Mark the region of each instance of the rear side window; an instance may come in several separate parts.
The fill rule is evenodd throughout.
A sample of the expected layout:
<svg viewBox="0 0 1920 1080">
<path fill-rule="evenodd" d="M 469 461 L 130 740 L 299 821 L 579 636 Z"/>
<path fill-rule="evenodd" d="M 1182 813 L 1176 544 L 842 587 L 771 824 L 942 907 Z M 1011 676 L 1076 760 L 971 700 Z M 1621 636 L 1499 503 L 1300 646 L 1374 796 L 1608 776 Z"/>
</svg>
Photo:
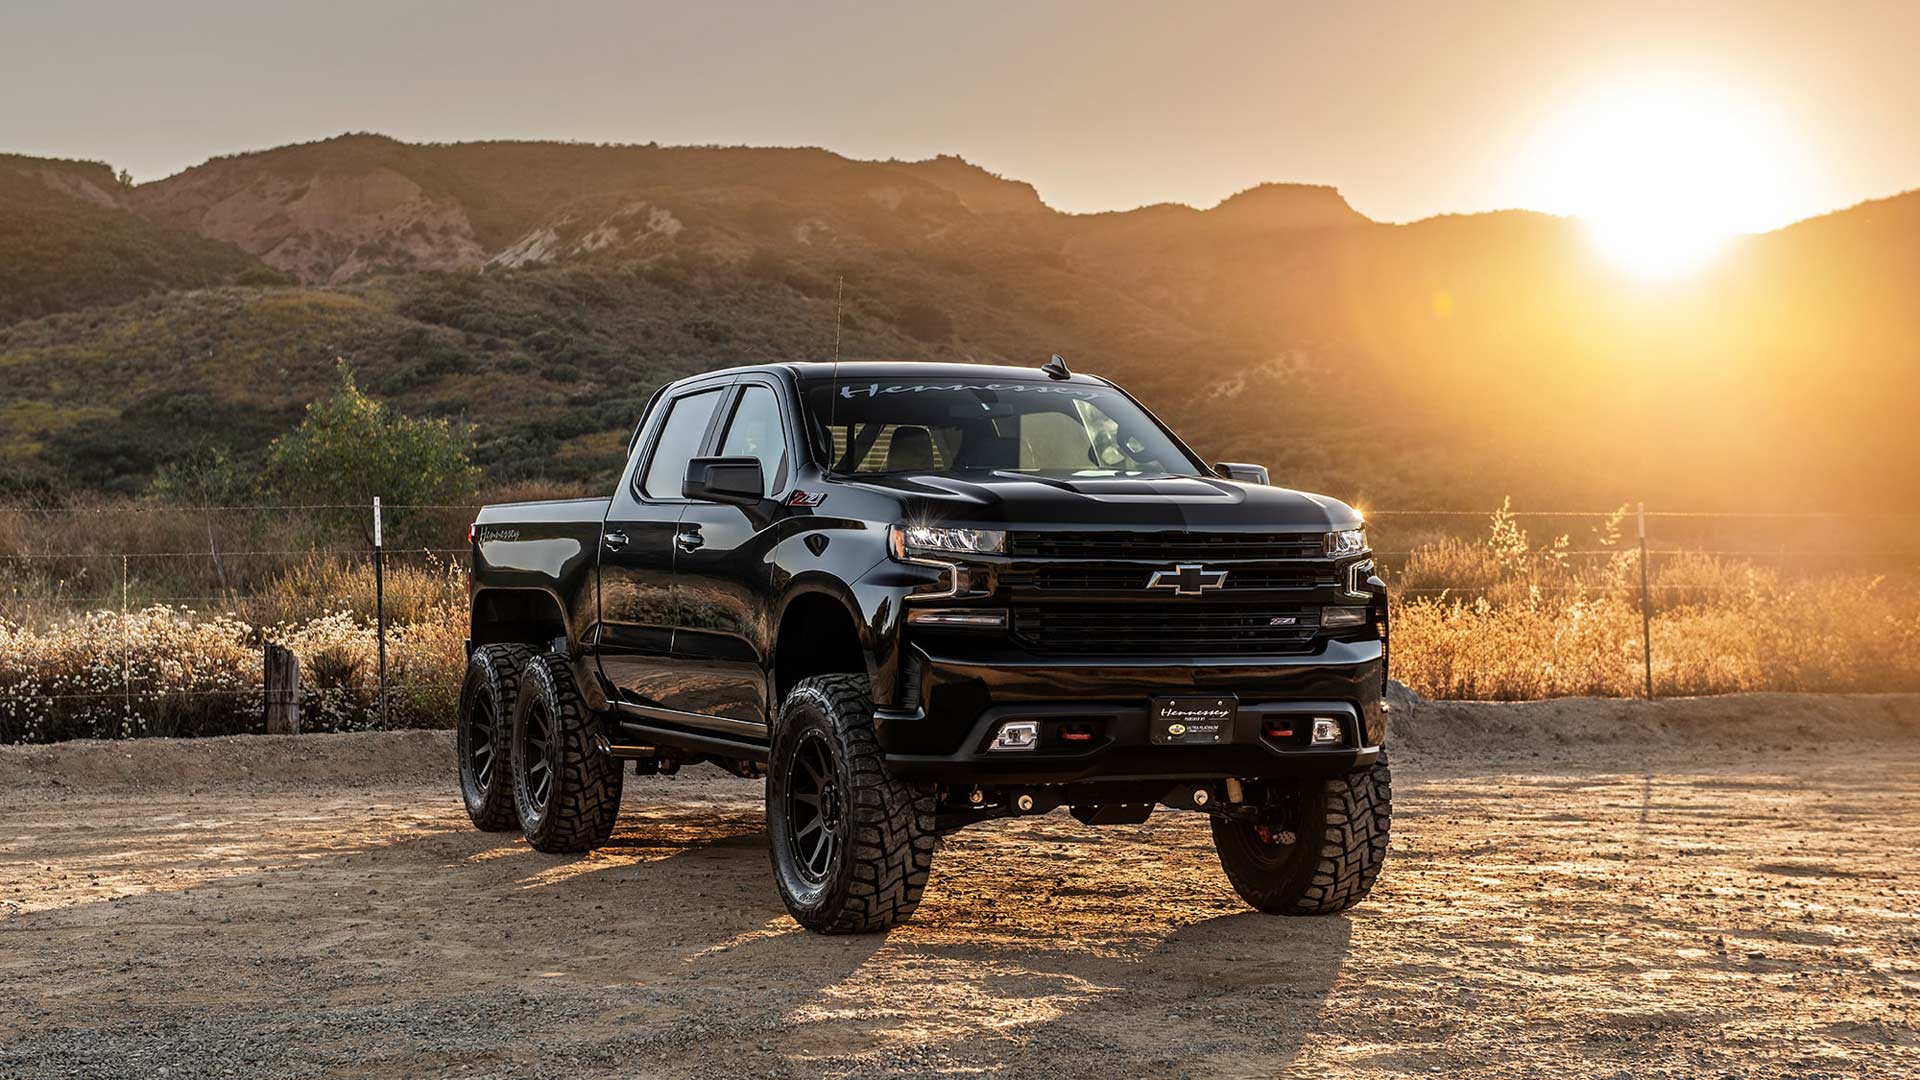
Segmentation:
<svg viewBox="0 0 1920 1080">
<path fill-rule="evenodd" d="M 643 489 L 646 496 L 655 499 L 676 499 L 681 497 L 681 489 L 689 461 L 697 452 L 721 395 L 721 390 L 717 388 L 677 398 L 671 402 L 646 472 Z"/>
<path fill-rule="evenodd" d="M 760 461 L 769 492 L 779 492 L 785 484 L 787 445 L 778 402 L 772 390 L 764 386 L 751 384 L 745 387 L 730 419 L 720 452 L 722 456 L 754 457 Z"/>
</svg>

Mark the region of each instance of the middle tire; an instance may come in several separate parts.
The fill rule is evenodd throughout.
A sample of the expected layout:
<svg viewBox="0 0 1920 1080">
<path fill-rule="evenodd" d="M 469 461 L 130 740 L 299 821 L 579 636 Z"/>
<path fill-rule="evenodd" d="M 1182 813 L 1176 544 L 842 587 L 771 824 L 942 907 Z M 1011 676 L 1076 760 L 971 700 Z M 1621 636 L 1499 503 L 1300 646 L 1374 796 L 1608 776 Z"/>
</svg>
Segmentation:
<svg viewBox="0 0 1920 1080">
<path fill-rule="evenodd" d="M 460 784 L 464 804 L 476 828 L 491 832 L 510 831 L 518 826 L 510 758 L 512 717 L 519 695 L 519 676 L 534 653 L 522 644 L 494 644 L 479 647 L 471 653 L 458 705 L 456 737 Z"/>
<path fill-rule="evenodd" d="M 623 779 L 621 763 L 598 750 L 593 739 L 599 732 L 599 718 L 582 700 L 568 658 L 555 652 L 530 659 L 522 673 L 520 692 L 513 714 L 512 762 L 515 802 L 524 836 L 534 849 L 551 853 L 587 852 L 605 843 L 611 835 L 619 809 Z"/>
<path fill-rule="evenodd" d="M 766 798 L 771 855 L 779 892 L 788 911 L 801 925 L 819 933 L 860 933 L 884 930 L 908 918 L 918 905 L 926 883 L 935 844 L 935 801 L 930 789 L 912 786 L 888 775 L 874 731 L 866 676 L 843 674 L 807 678 L 796 684 L 783 703 L 772 748 Z"/>
</svg>

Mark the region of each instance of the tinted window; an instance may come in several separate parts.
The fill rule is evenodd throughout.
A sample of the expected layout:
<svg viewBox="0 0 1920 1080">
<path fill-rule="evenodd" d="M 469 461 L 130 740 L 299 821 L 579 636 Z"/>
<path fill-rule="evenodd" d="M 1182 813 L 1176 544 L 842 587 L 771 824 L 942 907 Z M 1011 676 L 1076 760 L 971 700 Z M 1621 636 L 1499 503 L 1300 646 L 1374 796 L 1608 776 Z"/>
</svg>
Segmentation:
<svg viewBox="0 0 1920 1080">
<path fill-rule="evenodd" d="M 1044 381 L 968 382 L 956 379 L 846 381 L 809 387 L 804 398 L 833 469 L 842 473 L 1008 471 L 1057 475 L 1205 475 L 1151 417 L 1119 391 L 1097 385 Z"/>
<path fill-rule="evenodd" d="M 722 456 L 754 457 L 760 461 L 769 492 L 778 492 L 784 485 L 786 462 L 786 442 L 778 403 L 772 390 L 760 385 L 748 385 L 744 390 L 729 422 L 720 452 Z"/>
<path fill-rule="evenodd" d="M 649 498 L 679 498 L 689 459 L 696 454 L 720 396 L 720 390 L 715 389 L 684 396 L 671 402 L 646 473 L 643 489 Z"/>
</svg>

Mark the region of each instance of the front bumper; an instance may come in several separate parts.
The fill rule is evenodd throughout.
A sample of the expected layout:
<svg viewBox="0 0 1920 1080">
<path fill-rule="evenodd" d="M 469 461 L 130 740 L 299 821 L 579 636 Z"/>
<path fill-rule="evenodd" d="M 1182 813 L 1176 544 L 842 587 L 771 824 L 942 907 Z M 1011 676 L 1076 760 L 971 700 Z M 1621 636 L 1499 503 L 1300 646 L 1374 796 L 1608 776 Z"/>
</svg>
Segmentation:
<svg viewBox="0 0 1920 1080">
<path fill-rule="evenodd" d="M 1368 765 L 1378 758 L 1385 739 L 1384 658 L 1380 641 L 1331 641 L 1313 655 L 1192 659 L 1050 659 L 952 646 L 912 646 L 917 691 L 905 706 L 876 710 L 875 728 L 890 771 L 903 778 L 953 784 L 1061 784 L 1092 780 L 1169 780 L 1329 775 Z M 1149 738 L 1148 705 L 1153 696 L 1234 694 L 1241 704 L 1232 742 L 1218 746 L 1155 745 Z M 992 751 L 987 748 L 1000 723 L 1016 719 L 1039 721 L 1042 733 L 1039 747 L 1028 751 Z M 1339 718 L 1345 735 L 1339 748 L 1314 748 L 1305 744 L 1306 721 L 1316 716 Z M 1297 738 L 1275 738 L 1263 734 L 1270 721 L 1292 719 Z M 1072 742 L 1062 737 L 1069 731 L 1086 737 Z"/>
</svg>

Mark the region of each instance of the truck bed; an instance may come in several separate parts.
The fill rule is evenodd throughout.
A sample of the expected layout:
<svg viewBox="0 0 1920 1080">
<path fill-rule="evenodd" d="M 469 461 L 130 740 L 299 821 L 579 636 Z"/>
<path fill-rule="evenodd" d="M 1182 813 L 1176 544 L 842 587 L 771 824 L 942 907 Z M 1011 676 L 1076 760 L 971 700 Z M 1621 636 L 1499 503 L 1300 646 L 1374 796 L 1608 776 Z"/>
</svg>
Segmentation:
<svg viewBox="0 0 1920 1080">
<path fill-rule="evenodd" d="M 565 615 L 576 642 L 597 616 L 593 571 L 597 561 L 601 530 L 610 502 L 606 497 L 488 505 L 475 518 L 472 551 L 472 587 L 478 605 L 489 590 L 532 590 L 549 595 Z"/>
</svg>

